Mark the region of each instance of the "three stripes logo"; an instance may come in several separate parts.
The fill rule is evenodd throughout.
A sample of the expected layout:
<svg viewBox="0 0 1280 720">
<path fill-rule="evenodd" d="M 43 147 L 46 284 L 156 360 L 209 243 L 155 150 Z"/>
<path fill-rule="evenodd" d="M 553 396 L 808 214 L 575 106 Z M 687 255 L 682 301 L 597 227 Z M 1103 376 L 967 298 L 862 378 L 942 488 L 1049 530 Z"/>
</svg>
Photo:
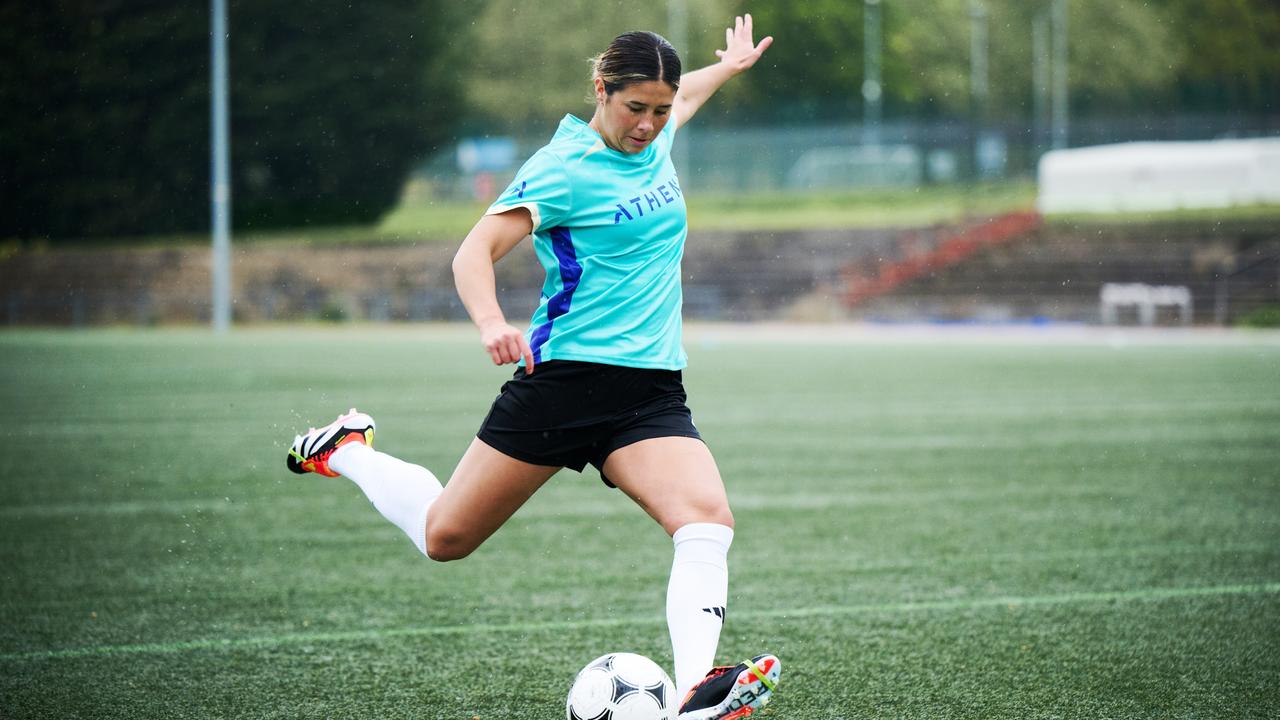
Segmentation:
<svg viewBox="0 0 1280 720">
<path fill-rule="evenodd" d="M 713 607 L 702 608 L 702 611 L 714 615 L 722 620 L 722 623 L 726 616 L 727 608 L 723 606 Z"/>
</svg>

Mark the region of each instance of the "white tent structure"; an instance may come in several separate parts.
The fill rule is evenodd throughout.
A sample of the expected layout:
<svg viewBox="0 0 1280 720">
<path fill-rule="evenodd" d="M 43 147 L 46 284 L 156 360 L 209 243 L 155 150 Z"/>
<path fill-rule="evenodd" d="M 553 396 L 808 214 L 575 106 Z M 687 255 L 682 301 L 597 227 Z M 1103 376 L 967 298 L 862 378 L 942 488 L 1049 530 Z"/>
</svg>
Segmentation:
<svg viewBox="0 0 1280 720">
<path fill-rule="evenodd" d="M 1280 202 L 1280 138 L 1191 142 L 1141 142 L 1050 151 L 1041 158 L 1038 168 L 1038 209 L 1043 213 L 1149 211 L 1223 207 Z"/>
</svg>

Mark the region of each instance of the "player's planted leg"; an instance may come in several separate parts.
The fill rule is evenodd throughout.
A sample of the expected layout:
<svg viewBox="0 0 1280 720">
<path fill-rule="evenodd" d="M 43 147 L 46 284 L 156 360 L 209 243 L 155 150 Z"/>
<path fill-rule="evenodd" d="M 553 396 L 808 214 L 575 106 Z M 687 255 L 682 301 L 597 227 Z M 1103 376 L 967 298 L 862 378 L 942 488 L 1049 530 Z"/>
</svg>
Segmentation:
<svg viewBox="0 0 1280 720">
<path fill-rule="evenodd" d="M 727 555 L 733 536 L 733 520 L 724 486 L 710 451 L 701 440 L 684 437 L 659 437 L 638 442 L 615 450 L 607 459 L 602 473 L 649 513 L 674 538 L 675 554 L 667 598 L 667 611 L 676 675 L 677 697 L 682 698 L 686 720 L 730 720 L 746 717 L 769 701 L 781 666 L 773 655 L 760 655 L 753 661 L 757 666 L 754 670 L 746 664 L 712 669 L 722 625 L 725 619 L 728 576 Z"/>
<path fill-rule="evenodd" d="M 682 697 L 705 673 L 714 663 L 719 637 L 727 611 L 728 569 L 727 556 L 733 537 L 733 530 L 725 525 L 713 523 L 689 523 L 673 534 L 675 550 L 666 599 L 666 614 L 672 643 L 677 697 Z"/>
</svg>

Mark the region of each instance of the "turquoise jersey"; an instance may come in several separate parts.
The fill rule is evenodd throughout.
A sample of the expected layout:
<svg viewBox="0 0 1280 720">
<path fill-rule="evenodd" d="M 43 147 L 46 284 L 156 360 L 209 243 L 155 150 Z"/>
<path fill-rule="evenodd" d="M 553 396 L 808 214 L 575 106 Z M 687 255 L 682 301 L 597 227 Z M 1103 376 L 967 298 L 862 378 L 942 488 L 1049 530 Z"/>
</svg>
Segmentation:
<svg viewBox="0 0 1280 720">
<path fill-rule="evenodd" d="M 567 114 L 549 144 L 537 151 L 519 170 L 512 184 L 485 213 L 496 214 L 523 206 L 532 215 L 534 250 L 547 275 L 527 336 L 536 363 L 559 359 L 594 362 L 631 367 L 676 370 L 687 366 L 687 356 L 681 344 L 682 297 L 680 268 L 687 232 L 686 208 L 670 154 L 677 122 L 674 116 L 644 151 L 633 155 L 611 150 L 586 122 Z"/>
</svg>

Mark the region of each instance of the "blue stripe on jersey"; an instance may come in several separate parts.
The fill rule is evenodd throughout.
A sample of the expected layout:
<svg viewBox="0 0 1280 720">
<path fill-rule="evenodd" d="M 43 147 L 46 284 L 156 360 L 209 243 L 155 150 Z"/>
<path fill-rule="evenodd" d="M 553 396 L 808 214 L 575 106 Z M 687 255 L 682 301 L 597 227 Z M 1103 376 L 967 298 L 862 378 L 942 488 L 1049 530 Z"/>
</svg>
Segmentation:
<svg viewBox="0 0 1280 720">
<path fill-rule="evenodd" d="M 578 286 L 582 273 L 582 268 L 578 262 L 572 238 L 566 227 L 556 227 L 549 231 L 552 242 L 552 248 L 558 262 L 562 284 L 562 288 L 549 299 L 547 309 L 547 321 L 536 328 L 532 334 L 531 348 L 535 363 L 541 362 L 541 349 L 549 338 L 554 320 L 569 311 L 573 294 Z"/>
</svg>

